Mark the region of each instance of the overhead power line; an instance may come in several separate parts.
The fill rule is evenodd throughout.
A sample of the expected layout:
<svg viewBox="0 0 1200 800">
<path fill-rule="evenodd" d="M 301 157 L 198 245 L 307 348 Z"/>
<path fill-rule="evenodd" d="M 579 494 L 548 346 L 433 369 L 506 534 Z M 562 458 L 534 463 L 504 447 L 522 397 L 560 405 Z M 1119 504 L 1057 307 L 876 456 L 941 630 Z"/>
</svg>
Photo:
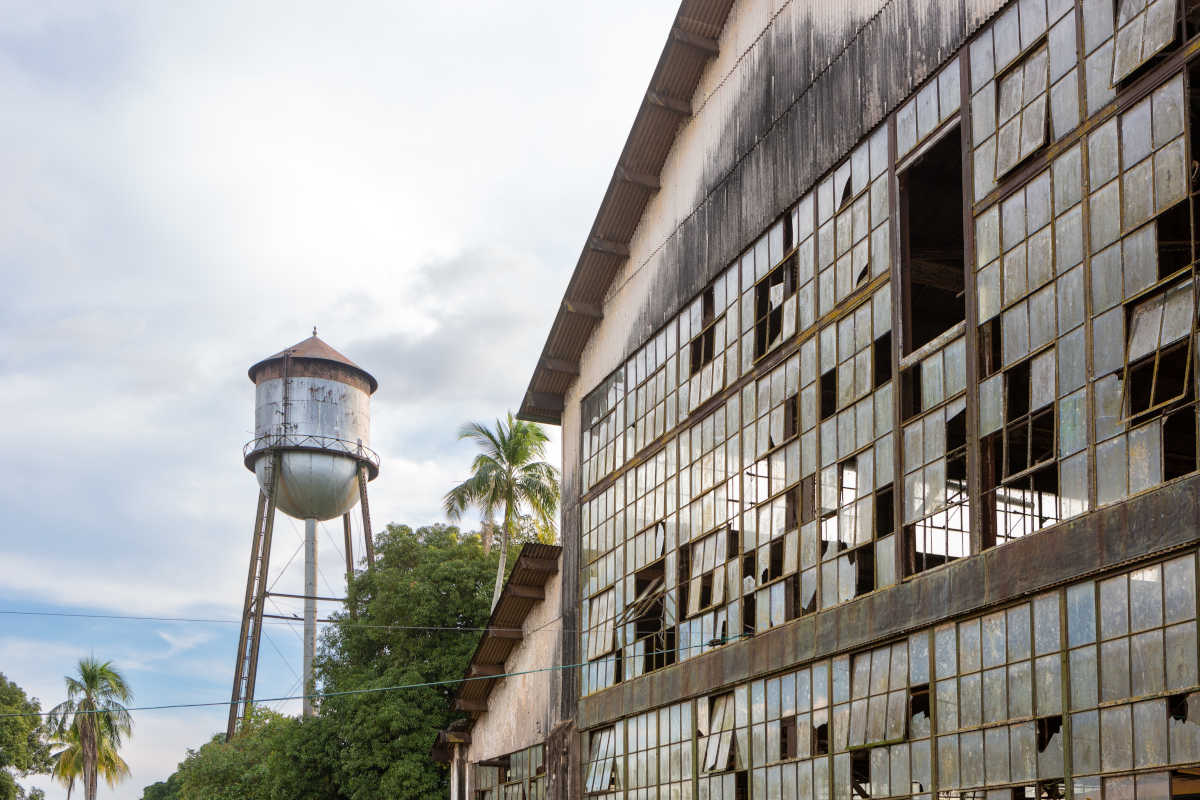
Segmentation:
<svg viewBox="0 0 1200 800">
<path fill-rule="evenodd" d="M 511 677 L 585 667 L 603 661 L 615 661 L 618 655 L 607 658 L 572 664 L 535 668 L 486 676 L 474 676 L 426 682 L 332 692 L 316 692 L 307 694 L 255 699 L 253 703 L 264 704 L 293 700 L 316 699 L 373 694 L 421 688 L 453 685 L 479 680 L 493 680 Z M 228 706 L 237 700 L 167 704 L 126 708 L 130 712 L 206 708 Z M 713 639 L 705 643 L 669 650 L 644 653 L 649 656 L 705 647 L 716 647 L 735 640 L 753 637 L 752 633 L 742 633 Z M 0 719 L 23 717 L 47 717 L 55 712 L 50 711 L 40 712 L 19 712 L 0 714 Z M 107 713 L 105 709 L 77 710 L 76 714 Z"/>
<path fill-rule="evenodd" d="M 0 609 L 0 615 L 19 616 L 39 616 L 124 621 L 142 621 L 184 623 L 227 624 L 240 625 L 241 619 L 129 615 L 125 615 L 28 610 Z M 412 626 L 363 623 L 348 620 L 339 622 L 342 626 L 369 629 L 459 632 L 510 631 L 520 631 L 520 628 L 490 627 Z M 289 624 L 301 618 L 294 620 L 263 620 L 274 624 Z"/>
</svg>

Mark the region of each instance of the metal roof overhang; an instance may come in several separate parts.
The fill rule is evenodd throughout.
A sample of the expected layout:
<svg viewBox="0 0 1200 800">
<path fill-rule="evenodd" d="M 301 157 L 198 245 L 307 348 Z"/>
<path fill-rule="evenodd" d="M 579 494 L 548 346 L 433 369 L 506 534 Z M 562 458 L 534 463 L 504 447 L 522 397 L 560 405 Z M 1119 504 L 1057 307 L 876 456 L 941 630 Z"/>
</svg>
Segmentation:
<svg viewBox="0 0 1200 800">
<path fill-rule="evenodd" d="M 452 705 L 455 710 L 467 712 L 474 717 L 486 711 L 488 696 L 497 682 L 503 679 L 504 665 L 509 655 L 523 640 L 522 628 L 526 617 L 535 605 L 544 599 L 544 587 L 550 577 L 558 571 L 561 547 L 536 543 L 526 543 L 517 557 L 509 577 L 501 591 L 501 596 L 488 621 L 486 628 L 468 665 L 463 681 L 454 694 Z"/>
<path fill-rule="evenodd" d="M 708 60 L 717 54 L 717 42 L 734 0 L 683 0 L 590 232 L 574 270 L 517 415 L 524 420 L 560 425 L 566 391 L 579 372 L 580 357 L 595 325 L 602 317 L 603 301 L 619 269 L 629 256 L 629 244 L 651 197 L 660 189 L 659 177 L 680 126 L 692 115 L 691 101 Z"/>
</svg>

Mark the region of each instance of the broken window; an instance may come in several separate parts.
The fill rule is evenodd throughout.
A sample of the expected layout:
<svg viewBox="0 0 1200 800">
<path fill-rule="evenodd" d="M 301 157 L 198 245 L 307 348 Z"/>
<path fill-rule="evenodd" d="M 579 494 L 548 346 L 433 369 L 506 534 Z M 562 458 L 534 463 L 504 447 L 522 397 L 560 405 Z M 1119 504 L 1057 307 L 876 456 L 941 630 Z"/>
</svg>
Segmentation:
<svg viewBox="0 0 1200 800">
<path fill-rule="evenodd" d="M 793 215 L 786 215 L 783 219 L 775 223 L 767 234 L 741 258 L 743 273 L 749 272 L 753 282 L 754 306 L 754 359 L 759 359 L 796 333 L 797 310 L 795 294 L 798 288 L 798 268 L 793 252 Z M 748 259 L 754 266 L 748 271 Z"/>
<path fill-rule="evenodd" d="M 820 516 L 822 607 L 828 607 L 874 590 L 878 586 L 876 571 L 876 542 L 891 533 L 893 526 L 893 495 L 891 482 L 879 483 L 875 476 L 875 449 L 868 449 L 855 456 L 822 470 L 819 503 Z M 890 552 L 878 554 L 884 559 L 890 559 Z"/>
<path fill-rule="evenodd" d="M 1134 417 L 1185 397 L 1191 392 L 1192 335 L 1195 313 L 1194 283 L 1190 277 L 1132 305 L 1128 311 L 1128 332 L 1124 373 L 1125 409 L 1128 417 Z"/>
<path fill-rule="evenodd" d="M 720 772 L 746 768 L 744 748 L 745 744 L 744 737 L 735 735 L 735 694 L 732 692 L 708 698 L 708 713 L 700 730 L 702 755 L 701 768 L 702 772 Z"/>
<path fill-rule="evenodd" d="M 590 732 L 590 742 L 589 757 L 586 770 L 584 786 L 586 793 L 599 793 L 621 788 L 618 766 L 621 760 L 620 736 L 615 726 Z"/>
<path fill-rule="evenodd" d="M 725 569 L 727 550 L 725 531 L 719 531 L 691 545 L 686 559 L 681 559 L 681 566 L 686 564 L 689 568 L 685 578 L 687 585 L 687 600 L 686 613 L 689 618 L 725 602 L 726 569 Z"/>
<path fill-rule="evenodd" d="M 635 573 L 634 578 L 635 597 L 622 614 L 618 624 L 629 631 L 623 637 L 627 643 L 624 661 L 629 667 L 626 678 L 631 678 L 675 663 L 676 644 L 675 609 L 673 598 L 667 594 L 665 561 L 660 560 Z"/>
<path fill-rule="evenodd" d="M 904 489 L 902 510 L 906 574 L 913 574 L 967 555 L 969 551 L 969 506 L 966 475 L 966 412 L 962 393 L 965 388 L 965 343 L 961 337 L 906 369 L 916 369 L 911 379 L 901 381 L 907 395 L 901 404 L 909 408 L 932 409 L 912 418 L 903 428 Z"/>
<path fill-rule="evenodd" d="M 819 298 L 819 316 L 824 316 L 859 287 L 888 271 L 890 265 L 887 127 L 882 125 L 817 187 L 817 258 Z"/>
<path fill-rule="evenodd" d="M 1020 162 L 1045 145 L 1048 131 L 1048 94 L 1049 60 L 1048 45 L 1043 43 L 997 78 L 997 97 L 996 114 L 997 134 L 995 176 L 998 180 Z"/>
<path fill-rule="evenodd" d="M 737 345 L 738 341 L 737 309 L 738 297 L 738 265 L 735 263 L 718 276 L 699 297 L 695 298 L 679 318 L 679 341 L 688 343 L 681 351 L 682 362 L 679 368 L 680 390 L 680 407 L 678 417 L 683 418 L 725 387 L 727 379 L 738 375 Z"/>
<path fill-rule="evenodd" d="M 963 233 L 963 196 L 960 128 L 955 126 L 899 175 L 901 218 L 902 273 L 904 280 L 904 354 L 914 352 L 965 319 L 965 257 Z"/>
</svg>

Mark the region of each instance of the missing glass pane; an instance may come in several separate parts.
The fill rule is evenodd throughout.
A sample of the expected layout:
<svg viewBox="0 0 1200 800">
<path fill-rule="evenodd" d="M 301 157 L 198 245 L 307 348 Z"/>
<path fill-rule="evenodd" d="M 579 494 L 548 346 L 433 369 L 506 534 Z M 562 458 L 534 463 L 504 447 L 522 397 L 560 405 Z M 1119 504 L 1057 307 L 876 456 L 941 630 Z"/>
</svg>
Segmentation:
<svg viewBox="0 0 1200 800">
<path fill-rule="evenodd" d="M 901 234 L 906 304 L 904 319 L 905 331 L 903 353 L 911 353 L 965 319 L 965 257 L 963 235 L 963 208 L 962 157 L 960 130 L 956 126 L 900 175 L 901 218 L 904 222 Z"/>
</svg>

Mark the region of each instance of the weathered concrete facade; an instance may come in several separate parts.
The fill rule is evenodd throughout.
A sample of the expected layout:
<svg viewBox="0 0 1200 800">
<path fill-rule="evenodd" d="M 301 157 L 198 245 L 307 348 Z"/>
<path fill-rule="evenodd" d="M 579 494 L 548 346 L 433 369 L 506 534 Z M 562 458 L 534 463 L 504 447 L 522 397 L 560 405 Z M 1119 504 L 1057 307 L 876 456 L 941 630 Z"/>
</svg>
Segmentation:
<svg viewBox="0 0 1200 800">
<path fill-rule="evenodd" d="M 576 719 L 582 768 L 569 796 L 742 798 L 1039 797 L 1186 797 L 1200 792 L 1200 673 L 1197 648 L 1198 457 L 1196 291 L 1200 14 L 1192 2 L 1124 0 L 812 3 L 744 0 L 725 7 L 709 42 L 691 24 L 712 24 L 714 3 L 684 2 L 672 35 L 709 55 L 653 181 L 635 228 L 619 238 L 612 187 L 580 263 L 584 273 L 616 258 L 597 310 L 577 269 L 522 411 L 563 424 L 564 664 L 581 663 L 576 696 L 564 681 L 563 717 Z M 672 83 L 670 42 L 646 98 L 654 106 Z M 614 185 L 637 155 L 626 149 Z"/>
</svg>

